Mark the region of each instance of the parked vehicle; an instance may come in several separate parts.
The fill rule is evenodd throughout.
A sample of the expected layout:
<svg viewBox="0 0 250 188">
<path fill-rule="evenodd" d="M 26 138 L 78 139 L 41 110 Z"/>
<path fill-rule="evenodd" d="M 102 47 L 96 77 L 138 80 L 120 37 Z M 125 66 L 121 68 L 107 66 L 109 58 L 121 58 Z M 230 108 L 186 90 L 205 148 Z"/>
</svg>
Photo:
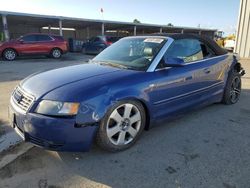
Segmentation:
<svg viewBox="0 0 250 188">
<path fill-rule="evenodd" d="M 112 44 L 120 39 L 121 37 L 104 36 L 97 36 L 92 38 L 85 43 L 83 44 L 82 48 L 82 52 L 88 54 L 98 54 L 106 48 Z"/>
<path fill-rule="evenodd" d="M 219 31 L 217 34 L 216 39 L 217 44 L 223 48 L 224 48 L 230 52 L 233 52 L 235 47 L 236 43 L 235 44 L 236 37 L 233 33 L 233 35 L 226 36 L 228 37 L 223 37 L 223 32 Z"/>
<path fill-rule="evenodd" d="M 123 38 L 103 51 L 87 64 L 77 65 L 48 71 L 32 75 L 21 82 L 12 93 L 9 111 L 13 128 L 25 140 L 50 150 L 67 151 L 87 151 L 90 147 L 92 142 L 95 138 L 98 144 L 103 148 L 109 151 L 120 151 L 128 148 L 136 142 L 143 131 L 158 123 L 196 108 L 219 102 L 226 104 L 234 104 L 239 100 L 241 92 L 241 76 L 245 74 L 243 69 L 235 56 L 226 52 L 212 40 L 201 36 L 182 34 L 173 34 L 175 35 L 139 36 Z"/>
<path fill-rule="evenodd" d="M 28 34 L 26 35 L 21 37 L 15 40 L 8 41 L 3 43 L 0 43 L 0 55 L 5 59 L 9 61 L 15 60 L 17 56 L 28 55 L 43 55 L 50 56 L 57 59 L 59 58 L 68 51 L 68 47 L 67 42 L 61 36 L 44 34 Z"/>
</svg>

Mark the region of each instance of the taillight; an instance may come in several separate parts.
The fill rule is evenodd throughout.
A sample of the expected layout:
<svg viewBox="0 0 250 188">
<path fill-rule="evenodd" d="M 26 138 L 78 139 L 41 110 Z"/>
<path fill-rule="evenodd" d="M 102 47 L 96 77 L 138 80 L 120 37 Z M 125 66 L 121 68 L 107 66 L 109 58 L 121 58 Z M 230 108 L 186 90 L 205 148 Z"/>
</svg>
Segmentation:
<svg viewBox="0 0 250 188">
<path fill-rule="evenodd" d="M 106 45 L 111 45 L 112 43 L 113 42 L 106 41 Z"/>
<path fill-rule="evenodd" d="M 65 40 L 64 41 L 65 46 L 66 45 L 68 51 L 69 47 L 69 43 Z"/>
</svg>

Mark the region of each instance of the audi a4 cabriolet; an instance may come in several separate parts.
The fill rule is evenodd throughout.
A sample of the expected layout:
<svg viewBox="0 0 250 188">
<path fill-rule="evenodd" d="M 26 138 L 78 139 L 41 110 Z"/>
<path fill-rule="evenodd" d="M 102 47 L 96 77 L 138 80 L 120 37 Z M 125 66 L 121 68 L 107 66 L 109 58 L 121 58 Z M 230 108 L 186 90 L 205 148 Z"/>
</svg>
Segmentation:
<svg viewBox="0 0 250 188">
<path fill-rule="evenodd" d="M 241 77 L 245 73 L 235 55 L 227 53 L 212 40 L 206 37 L 196 35 L 180 34 L 169 35 L 165 34 L 156 35 L 127 37 L 120 40 L 107 48 L 87 64 L 77 65 L 34 74 L 26 78 L 16 87 L 11 96 L 9 113 L 12 126 L 23 139 L 41 147 L 52 150 L 63 151 L 88 151 L 94 139 L 101 148 L 110 151 L 120 151 L 128 148 L 136 142 L 143 131 L 158 123 L 196 108 L 219 102 L 226 104 L 234 104 L 239 100 L 241 89 Z"/>
</svg>

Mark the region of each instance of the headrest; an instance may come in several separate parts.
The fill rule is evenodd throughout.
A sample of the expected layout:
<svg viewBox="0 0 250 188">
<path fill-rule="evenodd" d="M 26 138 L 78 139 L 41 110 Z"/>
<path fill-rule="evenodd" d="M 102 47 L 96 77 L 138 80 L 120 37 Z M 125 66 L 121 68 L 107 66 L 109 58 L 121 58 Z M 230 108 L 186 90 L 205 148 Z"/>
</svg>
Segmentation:
<svg viewBox="0 0 250 188">
<path fill-rule="evenodd" d="M 145 48 L 144 49 L 144 55 L 147 56 L 153 56 L 153 49 L 148 47 L 147 47 Z"/>
<path fill-rule="evenodd" d="M 185 56 L 187 48 L 186 49 L 183 45 L 179 44 L 175 44 L 172 48 L 170 48 L 167 55 L 172 56 L 170 57 L 181 56 Z"/>
</svg>

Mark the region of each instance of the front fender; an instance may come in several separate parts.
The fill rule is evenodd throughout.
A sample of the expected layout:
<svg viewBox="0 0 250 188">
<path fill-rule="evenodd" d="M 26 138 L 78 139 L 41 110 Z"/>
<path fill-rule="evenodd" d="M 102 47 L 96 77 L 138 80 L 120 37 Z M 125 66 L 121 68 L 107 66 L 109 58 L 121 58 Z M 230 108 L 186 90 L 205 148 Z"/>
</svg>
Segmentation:
<svg viewBox="0 0 250 188">
<path fill-rule="evenodd" d="M 144 109 L 147 111 L 150 109 L 152 109 L 149 100 L 149 96 L 144 91 L 133 89 L 127 89 L 125 90 L 121 90 L 117 92 L 111 92 L 111 90 L 107 90 L 107 92 L 95 97 L 81 103 L 79 112 L 78 113 L 76 120 L 77 124 L 80 126 L 94 125 L 99 123 L 103 118 L 108 110 L 118 101 L 127 100 L 136 100 L 141 102 L 148 109 Z M 148 114 L 151 114 L 150 110 Z"/>
<path fill-rule="evenodd" d="M 93 79 L 88 79 L 77 82 L 72 83 L 56 89 L 43 96 L 43 99 L 63 101 L 72 102 L 80 102 L 80 107 L 78 113 L 76 117 L 76 125 L 80 127 L 82 126 L 98 124 L 103 117 L 110 108 L 118 101 L 130 99 L 133 100 L 138 100 L 142 102 L 147 109 L 154 109 L 150 102 L 154 95 L 150 94 L 152 89 L 150 88 L 150 84 L 152 81 L 151 73 L 150 75 L 143 72 L 124 71 L 124 72 L 119 71 L 111 75 L 113 76 L 100 77 L 96 77 Z M 149 114 L 152 114 L 150 110 Z"/>
</svg>

